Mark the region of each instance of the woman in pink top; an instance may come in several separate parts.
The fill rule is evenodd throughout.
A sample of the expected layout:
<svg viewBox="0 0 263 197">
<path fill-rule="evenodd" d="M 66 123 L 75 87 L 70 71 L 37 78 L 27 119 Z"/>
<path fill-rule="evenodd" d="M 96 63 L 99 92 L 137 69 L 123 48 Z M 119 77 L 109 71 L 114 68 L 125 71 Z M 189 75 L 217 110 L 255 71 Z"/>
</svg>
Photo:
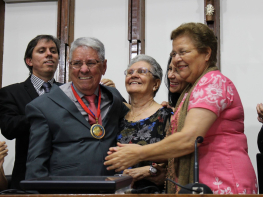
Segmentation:
<svg viewBox="0 0 263 197">
<path fill-rule="evenodd" d="M 172 63 L 176 68 L 181 78 L 189 83 L 181 95 L 176 105 L 176 110 L 171 122 L 171 126 L 170 135 L 163 140 L 157 143 L 144 146 L 118 144 L 118 146 L 109 150 L 113 153 L 106 157 L 105 165 L 109 165 L 108 169 L 122 170 L 141 161 L 148 160 L 161 160 L 168 159 L 168 167 L 167 177 L 183 185 L 193 182 L 193 160 L 194 144 L 197 137 L 204 136 L 204 141 L 199 147 L 199 182 L 208 185 L 215 194 L 250 194 L 257 193 L 257 185 L 255 173 L 247 152 L 247 141 L 244 132 L 244 113 L 242 104 L 240 98 L 236 89 L 232 82 L 218 71 L 216 66 L 217 44 L 217 40 L 213 32 L 206 25 L 199 23 L 187 23 L 181 25 L 171 33 L 171 37 L 173 48 L 171 53 Z M 168 193 L 176 193 L 180 189 L 169 183 L 167 185 Z"/>
</svg>

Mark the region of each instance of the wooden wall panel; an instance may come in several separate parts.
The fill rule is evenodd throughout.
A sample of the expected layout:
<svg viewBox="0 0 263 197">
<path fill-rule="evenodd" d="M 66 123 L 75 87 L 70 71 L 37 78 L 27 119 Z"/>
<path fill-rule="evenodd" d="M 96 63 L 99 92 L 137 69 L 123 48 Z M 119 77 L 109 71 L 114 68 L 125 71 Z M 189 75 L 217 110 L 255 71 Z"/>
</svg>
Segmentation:
<svg viewBox="0 0 263 197">
<path fill-rule="evenodd" d="M 220 70 L 220 57 L 221 59 L 220 52 L 220 0 L 204 0 L 204 7 L 205 5 L 204 14 L 204 18 L 205 24 L 207 24 L 214 32 L 217 38 L 218 42 L 218 46 L 217 61 L 217 66 Z"/>
</svg>

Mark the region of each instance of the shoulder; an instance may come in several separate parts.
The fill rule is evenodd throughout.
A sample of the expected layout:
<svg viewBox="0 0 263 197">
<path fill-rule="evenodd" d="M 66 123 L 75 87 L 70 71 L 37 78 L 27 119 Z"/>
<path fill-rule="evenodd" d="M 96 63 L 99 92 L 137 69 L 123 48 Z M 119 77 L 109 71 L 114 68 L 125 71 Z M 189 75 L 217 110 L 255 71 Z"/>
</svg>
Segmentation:
<svg viewBox="0 0 263 197">
<path fill-rule="evenodd" d="M 189 105 L 188 110 L 192 108 L 205 108 L 210 110 L 214 112 L 219 116 L 221 112 L 231 105 L 234 99 L 234 96 L 239 94 L 235 91 L 232 90 L 236 89 L 231 80 L 230 80 L 226 77 L 219 71 L 211 71 L 203 76 L 199 81 L 193 90 L 190 97 Z"/>
<path fill-rule="evenodd" d="M 173 114 L 173 110 L 171 108 L 163 107 L 161 108 L 156 112 L 162 115 L 163 116 L 171 116 Z"/>
<path fill-rule="evenodd" d="M 18 83 L 15 83 L 4 87 L 0 89 L 1 93 L 2 91 L 11 92 L 9 91 L 14 92 L 21 90 L 24 90 L 24 88 L 26 85 L 30 85 L 33 86 L 31 82 L 27 80 L 26 81 Z"/>
<path fill-rule="evenodd" d="M 54 81 L 54 85 L 55 84 L 59 86 L 62 86 L 64 84 L 59 82 Z"/>
<path fill-rule="evenodd" d="M 60 89 L 58 85 L 54 84 L 53 85 L 50 92 L 48 93 L 46 93 L 36 98 L 32 101 L 31 100 L 30 104 L 35 105 L 42 105 L 46 106 L 46 101 L 50 100 L 50 98 L 55 98 L 60 97 L 60 99 L 63 99 L 63 95 L 65 95 L 66 96 L 62 90 Z"/>
<path fill-rule="evenodd" d="M 112 95 L 112 96 L 118 99 L 118 98 L 122 100 L 123 99 L 119 91 L 115 88 L 102 85 L 100 85 L 102 92 L 107 93 L 113 94 Z"/>
<path fill-rule="evenodd" d="M 207 73 L 198 81 L 197 86 L 201 86 L 206 84 L 221 83 L 231 82 L 232 84 L 232 81 L 225 76 L 218 70 L 214 71 L 211 71 Z"/>
<path fill-rule="evenodd" d="M 212 71 L 204 75 L 199 81 L 194 89 L 205 89 L 207 92 L 220 90 L 221 91 L 228 91 L 233 88 L 235 87 L 232 81 L 221 73 L 221 72 L 217 70 L 218 71 Z"/>
</svg>

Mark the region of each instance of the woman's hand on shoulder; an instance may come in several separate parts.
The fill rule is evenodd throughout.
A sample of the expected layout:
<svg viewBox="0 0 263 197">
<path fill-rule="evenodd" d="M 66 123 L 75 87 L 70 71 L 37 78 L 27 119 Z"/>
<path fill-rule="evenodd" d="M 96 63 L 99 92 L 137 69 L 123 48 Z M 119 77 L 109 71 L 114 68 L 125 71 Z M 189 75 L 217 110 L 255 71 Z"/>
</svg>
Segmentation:
<svg viewBox="0 0 263 197">
<path fill-rule="evenodd" d="M 102 81 L 100 83 L 106 86 L 117 88 L 115 86 L 115 84 L 112 80 L 104 78 L 100 80 Z"/>
<path fill-rule="evenodd" d="M 164 107 L 170 108 L 174 111 L 175 108 L 169 105 L 169 102 L 165 101 L 164 101 L 160 104 Z"/>
</svg>

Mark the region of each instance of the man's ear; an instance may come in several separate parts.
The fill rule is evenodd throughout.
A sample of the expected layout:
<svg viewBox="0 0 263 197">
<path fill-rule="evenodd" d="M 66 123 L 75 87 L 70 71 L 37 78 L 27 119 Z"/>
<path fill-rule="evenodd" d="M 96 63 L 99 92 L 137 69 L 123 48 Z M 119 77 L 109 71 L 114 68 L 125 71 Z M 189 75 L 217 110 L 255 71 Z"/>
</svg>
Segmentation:
<svg viewBox="0 0 263 197">
<path fill-rule="evenodd" d="M 33 66 L 32 62 L 32 58 L 26 58 L 26 64 L 29 66 Z"/>
<path fill-rule="evenodd" d="M 102 66 L 102 74 L 105 75 L 107 68 L 107 59 L 105 59 Z"/>
</svg>

